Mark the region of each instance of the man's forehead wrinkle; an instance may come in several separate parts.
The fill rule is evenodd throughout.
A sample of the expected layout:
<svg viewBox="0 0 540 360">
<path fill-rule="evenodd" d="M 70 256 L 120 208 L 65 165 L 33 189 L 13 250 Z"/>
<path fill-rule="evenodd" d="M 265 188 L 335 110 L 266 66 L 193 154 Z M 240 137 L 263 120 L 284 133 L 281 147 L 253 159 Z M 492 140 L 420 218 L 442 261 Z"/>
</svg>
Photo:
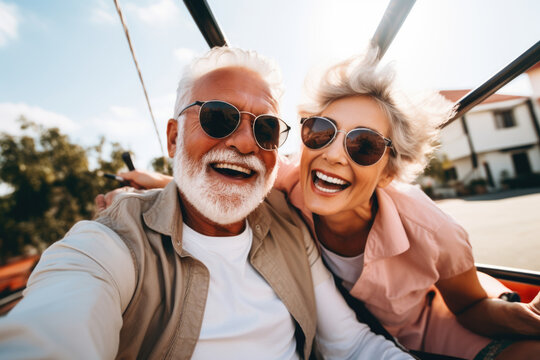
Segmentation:
<svg viewBox="0 0 540 360">
<path fill-rule="evenodd" d="M 279 103 L 272 95 L 269 86 L 263 78 L 256 72 L 248 68 L 236 67 L 228 67 L 215 70 L 203 75 L 195 81 L 193 88 L 191 101 L 197 101 L 220 100 L 228 102 L 234 105 L 240 110 L 254 112 L 256 115 L 264 113 L 279 113 Z"/>
</svg>

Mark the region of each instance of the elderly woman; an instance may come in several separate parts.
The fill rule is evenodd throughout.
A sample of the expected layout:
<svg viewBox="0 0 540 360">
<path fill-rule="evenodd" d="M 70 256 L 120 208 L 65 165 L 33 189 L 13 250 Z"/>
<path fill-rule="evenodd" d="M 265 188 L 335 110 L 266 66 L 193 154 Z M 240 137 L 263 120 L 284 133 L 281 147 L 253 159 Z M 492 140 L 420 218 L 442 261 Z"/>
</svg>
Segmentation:
<svg viewBox="0 0 540 360">
<path fill-rule="evenodd" d="M 518 355 L 538 354 L 540 342 L 512 342 L 504 340 L 491 340 L 491 336 L 518 334 L 540 336 L 540 296 L 530 304 L 512 303 L 490 298 L 479 282 L 468 237 L 464 229 L 440 209 L 419 188 L 407 184 L 424 169 L 437 139 L 437 127 L 446 117 L 448 108 L 434 96 L 426 97 L 415 105 L 393 88 L 393 72 L 389 67 L 377 69 L 376 52 L 370 51 L 365 57 L 346 60 L 330 68 L 313 88 L 311 102 L 299 108 L 302 115 L 301 134 L 303 145 L 299 166 L 294 161 L 282 164 L 278 185 L 289 194 L 289 199 L 302 213 L 319 243 L 326 264 L 352 296 L 361 300 L 389 332 L 408 348 L 470 359 L 494 358 L 498 354 L 514 358 Z"/>
<path fill-rule="evenodd" d="M 540 337 L 540 295 L 529 304 L 507 302 L 489 297 L 478 278 L 467 233 L 453 219 L 443 212 L 418 188 L 407 184 L 424 169 L 437 139 L 437 125 L 448 115 L 439 99 L 431 97 L 415 105 L 394 89 L 392 69 L 378 68 L 375 51 L 370 51 L 364 57 L 347 60 L 331 67 L 313 87 L 312 101 L 300 108 L 303 147 L 299 159 L 282 160 L 277 187 L 288 194 L 290 202 L 298 208 L 318 241 L 326 264 L 352 296 L 362 301 L 388 331 L 408 348 L 470 359 L 534 358 L 540 354 L 540 342 L 497 340 L 491 338 L 515 334 Z M 161 186 L 170 180 L 158 174 L 132 173 L 120 174 L 144 187 Z"/>
</svg>

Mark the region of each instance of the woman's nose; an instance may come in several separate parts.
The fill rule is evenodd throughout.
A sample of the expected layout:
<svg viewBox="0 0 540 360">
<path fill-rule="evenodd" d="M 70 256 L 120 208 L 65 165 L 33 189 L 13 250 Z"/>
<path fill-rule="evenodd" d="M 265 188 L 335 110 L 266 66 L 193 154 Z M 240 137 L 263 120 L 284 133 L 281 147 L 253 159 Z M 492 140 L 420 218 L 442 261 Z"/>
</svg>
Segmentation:
<svg viewBox="0 0 540 360">
<path fill-rule="evenodd" d="M 323 157 L 324 158 L 331 163 L 335 163 L 344 165 L 347 164 L 347 156 L 346 151 L 344 147 L 344 141 L 345 133 L 339 131 L 334 140 L 330 145 L 323 149 L 324 152 Z"/>
</svg>

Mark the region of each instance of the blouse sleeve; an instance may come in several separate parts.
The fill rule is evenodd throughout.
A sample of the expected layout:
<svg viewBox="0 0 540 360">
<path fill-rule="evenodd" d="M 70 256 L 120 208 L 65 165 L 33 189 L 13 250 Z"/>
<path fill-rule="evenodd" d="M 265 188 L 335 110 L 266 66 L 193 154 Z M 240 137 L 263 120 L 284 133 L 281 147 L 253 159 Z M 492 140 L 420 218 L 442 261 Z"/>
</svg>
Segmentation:
<svg viewBox="0 0 540 360">
<path fill-rule="evenodd" d="M 457 223 L 449 216 L 447 216 L 448 220 L 442 223 L 435 236 L 439 245 L 439 249 L 437 263 L 440 279 L 446 279 L 462 273 L 470 269 L 474 266 L 474 259 L 471 245 L 468 238 L 468 235 L 464 228 Z"/>
</svg>

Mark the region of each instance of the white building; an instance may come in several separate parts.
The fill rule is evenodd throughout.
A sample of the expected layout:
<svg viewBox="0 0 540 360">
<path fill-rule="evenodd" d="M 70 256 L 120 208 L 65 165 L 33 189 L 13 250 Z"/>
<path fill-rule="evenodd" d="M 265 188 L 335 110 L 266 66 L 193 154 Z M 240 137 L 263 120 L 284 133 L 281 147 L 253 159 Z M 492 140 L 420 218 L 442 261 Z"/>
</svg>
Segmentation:
<svg viewBox="0 0 540 360">
<path fill-rule="evenodd" d="M 540 62 L 527 71 L 531 81 L 534 93 L 533 97 L 529 97 L 495 94 L 443 129 L 441 135 L 441 147 L 438 153 L 439 157 L 445 159 L 443 165 L 447 179 L 457 180 L 466 185 L 475 179 L 485 179 L 491 189 L 501 188 L 501 180 L 531 173 L 540 173 Z M 470 90 L 449 90 L 439 92 L 454 103 L 467 94 Z"/>
</svg>

